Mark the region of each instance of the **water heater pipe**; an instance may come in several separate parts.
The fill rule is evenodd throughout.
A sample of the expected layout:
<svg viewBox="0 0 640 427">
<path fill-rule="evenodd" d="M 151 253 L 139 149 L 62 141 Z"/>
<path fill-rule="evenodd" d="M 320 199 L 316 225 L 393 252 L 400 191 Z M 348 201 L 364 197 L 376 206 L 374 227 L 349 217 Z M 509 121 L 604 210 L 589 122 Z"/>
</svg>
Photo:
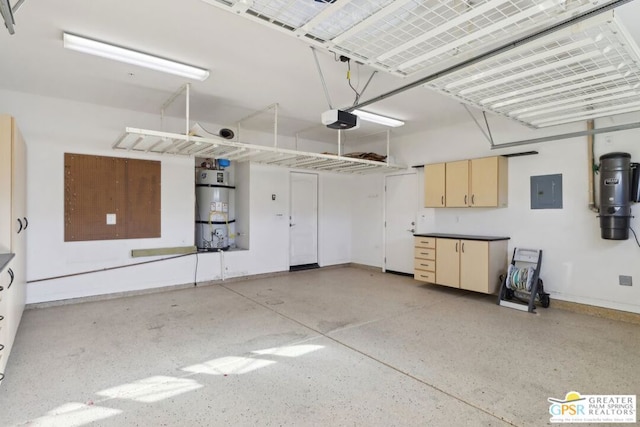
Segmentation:
<svg viewBox="0 0 640 427">
<path fill-rule="evenodd" d="M 594 162 L 594 153 L 595 137 L 593 133 L 589 133 L 587 136 L 588 155 L 589 181 L 589 203 L 588 207 L 591 211 L 595 212 L 599 212 L 599 208 L 595 205 L 595 185 L 594 185 L 596 170 Z M 594 121 L 590 119 L 587 123 L 587 128 L 589 132 L 593 131 L 594 127 Z"/>
</svg>

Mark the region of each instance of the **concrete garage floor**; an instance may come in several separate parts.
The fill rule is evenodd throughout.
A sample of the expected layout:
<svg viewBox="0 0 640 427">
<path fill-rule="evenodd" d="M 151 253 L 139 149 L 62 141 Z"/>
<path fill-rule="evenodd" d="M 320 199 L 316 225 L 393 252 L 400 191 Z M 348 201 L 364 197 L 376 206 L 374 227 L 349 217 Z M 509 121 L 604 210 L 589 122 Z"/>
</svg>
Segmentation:
<svg viewBox="0 0 640 427">
<path fill-rule="evenodd" d="M 411 279 L 361 268 L 343 267 L 300 272 L 173 291 L 26 311 L 0 391 L 0 425 L 52 425 L 151 426 L 303 425 L 343 426 L 453 426 L 548 425 L 549 396 L 562 399 L 569 390 L 587 394 L 640 394 L 640 326 L 556 309 L 539 309 L 537 316 L 496 306 L 494 297 L 418 283 Z"/>
</svg>

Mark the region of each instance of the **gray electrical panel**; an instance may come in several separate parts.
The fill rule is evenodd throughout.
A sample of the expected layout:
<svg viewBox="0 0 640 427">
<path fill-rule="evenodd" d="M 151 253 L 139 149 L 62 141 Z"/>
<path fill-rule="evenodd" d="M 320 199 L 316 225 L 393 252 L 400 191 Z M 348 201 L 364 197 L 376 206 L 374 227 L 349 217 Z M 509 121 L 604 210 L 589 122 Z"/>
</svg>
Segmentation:
<svg viewBox="0 0 640 427">
<path fill-rule="evenodd" d="M 531 204 L 531 209 L 563 209 L 562 182 L 562 174 L 552 174 L 554 175 L 532 176 L 530 178 Z"/>
</svg>

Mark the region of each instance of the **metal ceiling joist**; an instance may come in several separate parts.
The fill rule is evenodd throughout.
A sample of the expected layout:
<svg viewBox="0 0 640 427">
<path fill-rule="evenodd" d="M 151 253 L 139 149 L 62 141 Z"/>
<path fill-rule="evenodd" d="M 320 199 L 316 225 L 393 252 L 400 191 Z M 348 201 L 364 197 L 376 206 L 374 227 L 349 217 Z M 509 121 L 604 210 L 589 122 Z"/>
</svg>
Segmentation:
<svg viewBox="0 0 640 427">
<path fill-rule="evenodd" d="M 13 14 L 13 9 L 11 5 L 9 0 L 0 0 L 0 13 L 2 16 L 6 27 L 8 31 L 11 35 L 15 34 L 15 28 L 14 30 L 15 20 Z"/>
<path fill-rule="evenodd" d="M 389 163 L 335 155 L 296 151 L 282 148 L 249 144 L 227 140 L 222 138 L 209 138 L 133 128 L 126 128 L 124 134 L 119 137 L 113 145 L 114 149 L 162 154 L 171 154 L 192 156 L 196 154 L 201 157 L 223 158 L 238 162 L 248 161 L 257 163 L 283 166 L 295 168 L 356 174 L 375 172 L 381 173 L 397 171 L 407 169 L 406 166 Z"/>
</svg>

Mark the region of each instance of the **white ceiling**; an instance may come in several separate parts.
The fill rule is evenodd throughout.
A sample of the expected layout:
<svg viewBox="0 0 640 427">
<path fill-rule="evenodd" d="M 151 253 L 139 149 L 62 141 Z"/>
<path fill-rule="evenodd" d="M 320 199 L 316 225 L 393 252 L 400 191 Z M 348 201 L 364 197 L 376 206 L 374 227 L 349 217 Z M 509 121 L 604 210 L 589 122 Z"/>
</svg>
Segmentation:
<svg viewBox="0 0 640 427">
<path fill-rule="evenodd" d="M 127 47 L 209 69 L 212 75 L 204 82 L 192 81 L 191 115 L 195 120 L 232 126 L 236 121 L 273 103 L 279 103 L 281 133 L 290 134 L 319 125 L 320 115 L 328 107 L 310 47 L 302 41 L 197 0 L 168 1 L 164 0 L 84 0 L 27 0 L 15 14 L 16 34 L 11 36 L 5 29 L 0 29 L 0 88 L 156 114 L 167 97 L 185 83 L 185 79 L 64 49 L 61 36 L 64 31 Z M 419 87 L 369 106 L 368 110 L 407 121 L 407 126 L 393 130 L 397 135 L 469 120 L 467 112 L 457 101 L 430 90 Z M 354 95 L 346 82 L 346 64 L 334 61 L 333 55 L 318 49 L 319 58 L 334 107 L 347 107 L 353 103 Z M 419 77 L 404 78 L 378 71 L 362 98 L 366 100 L 411 82 Z M 640 4 L 636 0 L 618 9 L 617 13 L 636 41 L 640 43 L 640 28 L 634 24 L 640 21 Z M 362 87 L 372 72 L 372 67 L 353 65 L 352 82 Z M 366 125 L 359 132 L 371 132 L 382 128 Z"/>
</svg>

